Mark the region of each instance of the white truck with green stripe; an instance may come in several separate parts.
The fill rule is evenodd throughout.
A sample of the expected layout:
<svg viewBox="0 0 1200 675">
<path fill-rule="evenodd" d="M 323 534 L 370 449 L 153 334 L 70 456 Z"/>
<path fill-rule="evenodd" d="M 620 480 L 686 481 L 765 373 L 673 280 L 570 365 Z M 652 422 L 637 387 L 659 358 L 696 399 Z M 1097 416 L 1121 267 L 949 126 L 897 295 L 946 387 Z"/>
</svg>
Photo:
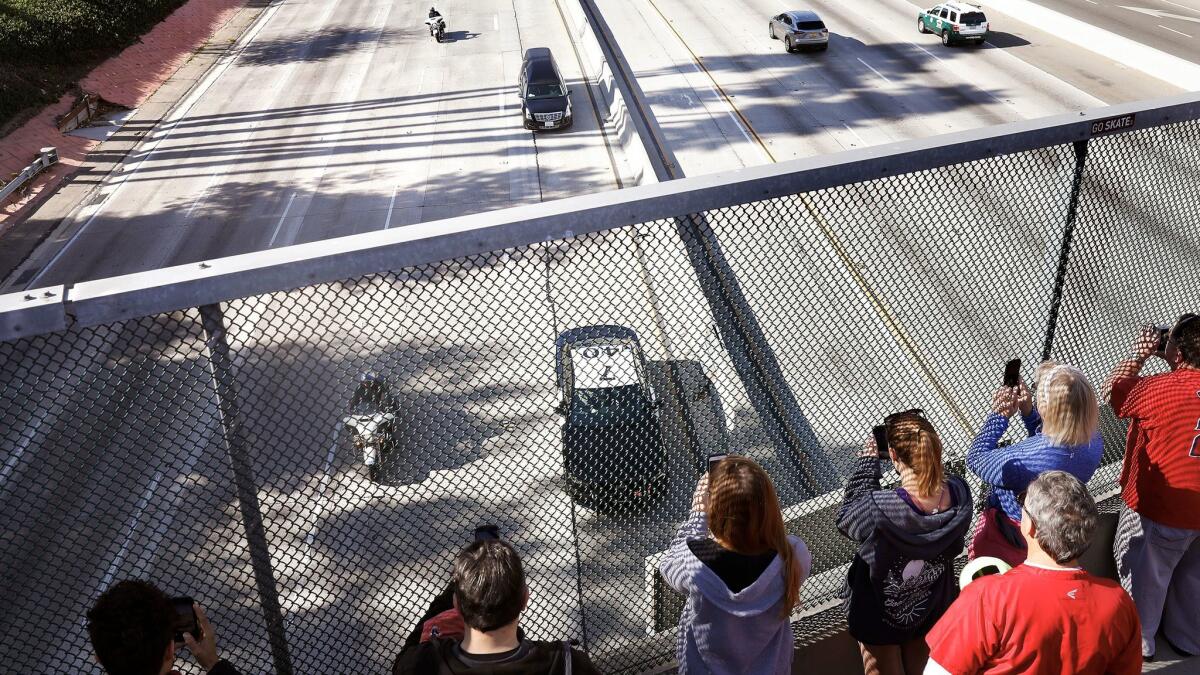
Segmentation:
<svg viewBox="0 0 1200 675">
<path fill-rule="evenodd" d="M 973 43 L 981 46 L 989 34 L 989 23 L 981 7 L 963 2 L 947 2 L 918 13 L 917 25 L 919 33 L 932 33 L 940 35 L 943 45 L 948 46 L 959 43 Z"/>
</svg>

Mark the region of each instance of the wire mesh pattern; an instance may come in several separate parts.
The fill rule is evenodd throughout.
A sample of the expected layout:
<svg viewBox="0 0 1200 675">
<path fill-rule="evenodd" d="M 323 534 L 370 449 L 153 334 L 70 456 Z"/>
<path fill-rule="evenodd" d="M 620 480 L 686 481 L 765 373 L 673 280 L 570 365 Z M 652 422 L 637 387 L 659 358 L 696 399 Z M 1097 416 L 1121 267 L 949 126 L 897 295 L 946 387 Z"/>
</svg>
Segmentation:
<svg viewBox="0 0 1200 675">
<path fill-rule="evenodd" d="M 1098 388 L 1141 320 L 1166 321 L 1195 306 L 1200 246 L 1195 189 L 1200 127 L 1189 122 L 1090 141 L 1083 163 L 1076 147 L 1056 146 L 464 258 L 1 344 L 0 497 L 5 514 L 0 657 L 14 672 L 95 672 L 82 617 L 102 588 L 122 577 L 148 577 L 173 595 L 193 595 L 209 608 L 224 654 L 248 672 L 386 673 L 413 624 L 448 581 L 451 561 L 479 523 L 495 523 L 524 556 L 532 596 L 522 627 L 532 639 L 577 638 L 604 672 L 637 672 L 671 662 L 681 600 L 657 579 L 655 564 L 684 516 L 707 453 L 724 451 L 752 456 L 773 475 L 791 532 L 807 540 L 815 565 L 802 597 L 809 608 L 836 599 L 854 549 L 833 527 L 845 475 L 870 426 L 890 411 L 922 407 L 943 435 L 948 461 L 957 474 L 1009 357 L 1033 365 L 1045 354 L 1083 367 Z M 1123 448 L 1123 426 L 1105 411 L 1106 458 L 1092 485 L 1097 492 L 1112 488 Z"/>
</svg>

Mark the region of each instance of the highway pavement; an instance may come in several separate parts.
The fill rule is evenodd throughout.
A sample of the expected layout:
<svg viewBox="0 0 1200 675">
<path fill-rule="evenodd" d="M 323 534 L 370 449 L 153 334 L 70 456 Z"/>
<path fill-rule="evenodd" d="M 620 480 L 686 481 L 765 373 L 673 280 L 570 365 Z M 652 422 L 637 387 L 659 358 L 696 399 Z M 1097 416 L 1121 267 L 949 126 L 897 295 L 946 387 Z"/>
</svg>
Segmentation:
<svg viewBox="0 0 1200 675">
<path fill-rule="evenodd" d="M 78 281 L 441 218 L 619 187 L 620 166 L 586 99 L 589 95 L 555 0 L 517 0 L 446 4 L 447 41 L 435 44 L 423 23 L 428 5 L 415 2 L 382 3 L 365 0 L 339 0 L 335 2 L 287 2 L 270 6 L 233 52 L 128 159 L 95 199 L 24 267 L 38 270 L 24 286 Z M 532 46 L 551 46 L 575 98 L 576 122 L 570 131 L 534 135 L 523 129 L 516 86 L 523 50 Z"/>
<path fill-rule="evenodd" d="M 773 473 L 785 505 L 802 499 L 802 480 L 770 444 L 721 343 L 673 226 L 654 223 L 572 241 L 230 303 L 226 309 L 258 492 L 296 672 L 380 672 L 446 578 L 449 558 L 479 522 L 496 521 L 526 557 L 532 588 L 526 630 L 535 638 L 582 637 L 612 668 L 633 663 L 629 648 L 670 649 L 664 637 L 631 638 L 647 625 L 642 562 L 665 545 L 688 502 L 698 456 L 671 417 L 684 407 L 697 412 L 701 447 L 722 444 L 755 457 Z M 446 6 L 451 42 L 436 45 L 422 32 L 423 5 L 346 1 L 279 5 L 186 115 L 152 137 L 88 211 L 85 232 L 46 267 L 38 285 L 160 266 L 616 187 L 621 172 L 587 105 L 570 133 L 534 135 L 520 129 L 513 84 L 522 48 L 549 43 L 572 83 L 580 77 L 555 8 L 549 0 Z M 1072 159 L 1064 149 L 950 169 L 923 178 L 927 187 L 958 197 L 936 214 L 913 207 L 914 184 L 866 184 L 709 215 L 711 222 L 819 442 L 843 470 L 875 419 L 898 408 L 925 407 L 945 437 L 949 455 L 960 456 L 1008 357 L 1034 359 L 1045 326 Z M 174 592 L 209 599 L 228 654 L 252 672 L 270 670 L 252 572 L 195 312 L 90 331 L 72 345 L 34 339 L 3 353 L 4 396 L 6 453 L 0 475 L 0 506 L 23 517 L 3 535 L 7 564 L 0 595 L 14 599 L 0 635 L 23 637 L 3 652 L 30 673 L 92 668 L 78 618 L 102 587 L 123 576 L 150 576 Z M 995 124 L 1138 97 L 1163 85 L 1072 48 L 1033 41 L 1040 28 L 1005 24 L 989 46 L 948 50 L 915 30 L 915 5 L 887 0 L 850 12 L 834 2 L 815 5 L 836 35 L 828 53 L 791 55 L 766 37 L 767 2 L 599 2 L 686 171 L 698 174 Z M 573 508 L 561 490 L 560 428 L 554 412 L 553 339 L 561 329 L 594 323 L 628 324 L 640 334 L 664 408 L 671 483 L 667 495 L 647 513 L 619 517 Z M 1154 271 L 1098 265 L 1067 301 L 1066 355 L 1097 368 L 1117 353 L 1103 339 L 1144 312 L 1166 315 L 1184 287 L 1195 238 L 1172 239 L 1181 205 L 1167 198 L 1141 235 L 1177 252 L 1171 272 L 1158 274 L 1150 309 L 1124 297 Z M 389 377 L 402 404 L 401 442 L 411 474 L 392 487 L 371 483 L 339 425 L 357 375 L 369 369 Z M 1111 214 L 1143 194 L 1184 194 L 1188 153 L 1166 153 L 1132 185 L 1120 184 L 1121 166 L 1097 169 L 1088 187 L 1119 205 L 1082 215 L 1094 232 L 1123 227 Z M 980 171 L 1023 178 L 1024 194 L 980 180 Z M 63 617 L 62 622 L 18 626 L 11 616 Z M 670 396 L 672 366 L 686 373 L 678 399 Z M 1103 260 L 1105 239 L 1082 241 L 1087 254 Z M 1173 177 L 1160 191 L 1136 189 L 1157 175 Z M 998 267 L 1022 283 L 997 289 Z M 44 354 L 72 353 L 64 367 Z"/>
</svg>

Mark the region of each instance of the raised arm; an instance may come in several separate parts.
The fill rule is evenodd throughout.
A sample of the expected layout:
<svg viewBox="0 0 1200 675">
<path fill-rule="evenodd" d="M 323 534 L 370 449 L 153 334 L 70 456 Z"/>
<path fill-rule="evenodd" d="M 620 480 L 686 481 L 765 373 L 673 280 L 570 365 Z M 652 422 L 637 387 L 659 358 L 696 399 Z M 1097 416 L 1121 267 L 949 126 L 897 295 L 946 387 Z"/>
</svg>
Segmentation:
<svg viewBox="0 0 1200 675">
<path fill-rule="evenodd" d="M 708 477 L 706 473 L 699 480 L 693 495 L 692 509 L 687 519 L 682 522 L 675 537 L 659 565 L 659 571 L 668 585 L 677 591 L 685 594 L 690 591 L 692 576 L 699 570 L 694 567 L 694 556 L 690 555 L 687 540 L 705 537 L 708 531 L 707 514 Z"/>
<path fill-rule="evenodd" d="M 861 542 L 871 535 L 877 525 L 875 513 L 872 503 L 872 493 L 881 489 L 880 481 L 882 476 L 880 461 L 874 440 L 870 438 L 865 442 L 854 471 L 848 481 L 844 491 L 843 502 L 837 517 L 837 527 L 846 536 L 855 542 Z"/>
<path fill-rule="evenodd" d="M 1101 389 L 1101 395 L 1118 414 L 1123 406 L 1127 396 L 1140 379 L 1140 373 L 1145 363 L 1157 350 L 1159 338 L 1158 329 L 1151 325 L 1139 326 L 1138 332 L 1133 341 L 1132 347 L 1128 355 L 1116 364 L 1106 379 Z"/>
</svg>

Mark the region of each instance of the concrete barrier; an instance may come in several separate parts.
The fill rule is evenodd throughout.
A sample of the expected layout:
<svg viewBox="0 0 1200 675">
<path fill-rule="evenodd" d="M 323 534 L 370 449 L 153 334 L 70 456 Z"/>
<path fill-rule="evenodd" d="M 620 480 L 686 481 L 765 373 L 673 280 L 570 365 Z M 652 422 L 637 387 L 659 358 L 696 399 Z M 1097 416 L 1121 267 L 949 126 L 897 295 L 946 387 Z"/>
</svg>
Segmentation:
<svg viewBox="0 0 1200 675">
<path fill-rule="evenodd" d="M 616 85 L 613 72 L 604 56 L 596 35 L 582 8 L 579 0 L 555 0 L 565 21 L 586 81 L 600 112 L 600 122 L 605 128 L 613 144 L 620 149 L 622 181 L 625 186 L 658 182 L 645 148 L 630 119 L 626 103 Z"/>
</svg>

